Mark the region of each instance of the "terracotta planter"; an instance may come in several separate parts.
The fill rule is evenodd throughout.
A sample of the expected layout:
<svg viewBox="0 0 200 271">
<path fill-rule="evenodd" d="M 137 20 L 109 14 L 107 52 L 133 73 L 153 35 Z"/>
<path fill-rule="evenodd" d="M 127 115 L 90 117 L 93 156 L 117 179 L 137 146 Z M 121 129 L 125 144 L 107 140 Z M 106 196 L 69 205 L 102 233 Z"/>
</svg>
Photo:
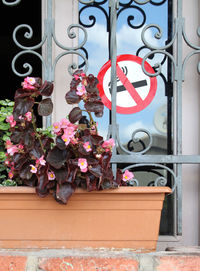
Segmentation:
<svg viewBox="0 0 200 271">
<path fill-rule="evenodd" d="M 100 248 L 100 247 L 121 249 L 122 248 L 130 248 L 135 250 L 150 251 L 155 250 L 158 237 L 161 211 L 165 194 L 171 192 L 170 188 L 166 187 L 121 187 L 118 189 L 95 192 L 89 192 L 79 189 L 75 193 L 70 199 L 67 205 L 60 205 L 50 196 L 43 198 L 39 198 L 35 193 L 34 188 L 24 187 L 0 187 L 0 248 L 81 248 L 85 247 Z"/>
</svg>

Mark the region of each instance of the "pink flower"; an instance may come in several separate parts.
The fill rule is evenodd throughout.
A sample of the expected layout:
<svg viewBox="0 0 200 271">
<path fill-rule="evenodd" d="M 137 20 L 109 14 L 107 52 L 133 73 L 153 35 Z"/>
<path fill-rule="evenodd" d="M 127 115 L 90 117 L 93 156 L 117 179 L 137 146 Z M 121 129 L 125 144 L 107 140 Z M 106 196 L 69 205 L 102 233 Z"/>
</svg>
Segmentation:
<svg viewBox="0 0 200 271">
<path fill-rule="evenodd" d="M 35 89 L 34 85 L 36 82 L 35 78 L 33 77 L 27 77 L 23 80 L 25 81 L 22 83 L 23 88 L 26 89 Z"/>
<path fill-rule="evenodd" d="M 78 165 L 80 168 L 81 172 L 87 172 L 88 168 L 87 169 L 88 164 L 86 159 L 82 158 L 79 158 L 78 161 Z"/>
<path fill-rule="evenodd" d="M 12 147 L 12 142 L 10 140 L 6 140 L 6 142 L 5 147 L 8 148 Z"/>
<path fill-rule="evenodd" d="M 34 165 L 30 164 L 31 170 L 29 170 L 33 173 L 36 173 L 37 171 L 37 169 Z"/>
<path fill-rule="evenodd" d="M 38 159 L 36 161 L 36 165 L 40 165 L 39 164 L 44 166 L 46 163 L 46 161 L 44 159 L 44 155 L 43 155 Z"/>
<path fill-rule="evenodd" d="M 26 120 L 30 122 L 32 119 L 32 113 L 30 112 L 26 112 L 28 113 L 25 113 Z"/>
<path fill-rule="evenodd" d="M 70 142 L 74 145 L 78 144 L 78 139 L 75 138 L 75 137 L 71 137 L 73 138 L 70 138 Z"/>
<path fill-rule="evenodd" d="M 73 126 L 69 127 L 64 129 L 64 135 L 63 133 L 64 137 L 66 137 L 72 138 L 73 137 L 75 133 L 74 129 L 75 130 Z"/>
<path fill-rule="evenodd" d="M 54 180 L 55 179 L 55 175 L 53 171 L 49 171 L 51 172 L 48 172 L 48 180 Z"/>
<path fill-rule="evenodd" d="M 79 96 L 81 96 L 85 94 L 86 93 L 86 89 L 85 86 L 80 83 L 77 87 L 76 95 L 77 94 Z"/>
<path fill-rule="evenodd" d="M 70 137 L 68 135 L 64 134 L 61 136 L 61 137 L 63 141 L 64 141 L 66 146 L 70 143 Z"/>
<path fill-rule="evenodd" d="M 25 147 L 21 144 L 18 145 L 18 150 L 23 150 L 24 148 Z"/>
<path fill-rule="evenodd" d="M 13 170 L 9 171 L 8 175 L 10 179 L 12 179 L 14 175 L 12 171 Z"/>
<path fill-rule="evenodd" d="M 134 176 L 134 174 L 128 170 L 125 170 L 124 174 L 123 175 L 123 181 L 125 182 L 131 180 Z"/>
<path fill-rule="evenodd" d="M 59 122 L 55 122 L 53 125 L 53 132 L 56 134 L 60 132 L 61 126 L 60 128 L 60 123 Z"/>
<path fill-rule="evenodd" d="M 12 156 L 16 153 L 18 152 L 18 147 L 15 145 L 11 145 L 13 146 L 7 147 L 7 153 L 11 155 Z"/>
<path fill-rule="evenodd" d="M 79 74 L 82 76 L 80 77 L 85 77 L 87 75 L 84 73 Z"/>
<path fill-rule="evenodd" d="M 11 116 L 7 116 L 6 121 L 7 122 L 9 123 L 11 127 L 14 127 L 16 125 L 16 121 L 14 119 L 13 115 L 9 115 Z"/>
<path fill-rule="evenodd" d="M 78 80 L 79 79 L 79 75 L 75 74 L 74 75 L 75 80 Z"/>
<path fill-rule="evenodd" d="M 104 144 L 103 142 L 102 147 L 106 149 L 106 151 L 112 150 L 112 147 L 116 146 L 115 145 L 114 139 L 113 138 L 109 138 L 111 139 L 104 141 Z"/>
<path fill-rule="evenodd" d="M 84 149 L 88 152 L 92 151 L 92 149 L 90 145 L 89 141 L 85 142 L 83 145 Z"/>
<path fill-rule="evenodd" d="M 9 166 L 10 164 L 10 162 L 8 158 L 4 161 L 5 166 L 6 165 Z"/>
<path fill-rule="evenodd" d="M 60 127 L 63 128 L 63 129 L 68 127 L 70 123 L 68 119 L 64 118 L 60 120 Z"/>
</svg>

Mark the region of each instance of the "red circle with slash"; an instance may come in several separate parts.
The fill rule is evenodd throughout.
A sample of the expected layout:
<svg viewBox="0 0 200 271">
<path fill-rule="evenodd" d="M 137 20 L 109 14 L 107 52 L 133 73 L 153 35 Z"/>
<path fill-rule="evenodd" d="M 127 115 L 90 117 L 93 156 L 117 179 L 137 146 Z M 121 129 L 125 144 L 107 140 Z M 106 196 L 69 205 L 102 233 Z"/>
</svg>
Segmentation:
<svg viewBox="0 0 200 271">
<path fill-rule="evenodd" d="M 147 76 L 142 70 L 142 58 L 134 55 L 129 55 L 121 55 L 117 57 L 117 63 L 116 67 L 117 77 L 117 91 L 116 112 L 122 114 L 130 114 L 138 112 L 142 110 L 148 106 L 152 101 L 155 96 L 157 88 L 157 78 Z M 105 63 L 103 67 L 101 68 L 97 77 L 99 81 L 98 88 L 103 104 L 111 110 L 112 106 L 111 99 L 111 85 L 110 80 L 111 64 L 110 60 Z M 153 74 L 156 72 L 154 70 L 146 60 L 144 66 L 145 70 L 149 73 Z"/>
</svg>

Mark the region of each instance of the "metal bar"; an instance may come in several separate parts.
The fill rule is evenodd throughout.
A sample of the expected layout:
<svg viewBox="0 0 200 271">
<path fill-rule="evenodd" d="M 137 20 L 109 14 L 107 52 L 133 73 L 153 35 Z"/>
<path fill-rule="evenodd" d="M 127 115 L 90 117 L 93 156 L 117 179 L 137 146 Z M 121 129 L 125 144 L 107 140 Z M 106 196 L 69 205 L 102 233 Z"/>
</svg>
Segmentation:
<svg viewBox="0 0 200 271">
<path fill-rule="evenodd" d="M 44 79 L 48 81 L 52 81 L 53 77 L 52 79 L 52 0 L 47 0 L 47 17 L 46 26 L 47 30 L 46 31 L 47 35 L 46 52 L 47 72 L 46 70 L 45 78 Z M 52 118 L 51 116 L 47 116 L 45 119 L 45 122 L 46 128 L 51 126 Z"/>
<path fill-rule="evenodd" d="M 113 155 L 111 161 L 113 163 L 138 163 L 155 163 L 174 164 L 180 165 L 183 164 L 199 164 L 200 162 L 200 155 L 196 156 L 198 155 L 137 155 L 133 154 L 135 155 Z"/>
<path fill-rule="evenodd" d="M 178 0 L 177 5 L 178 30 L 177 33 L 177 46 L 176 50 L 177 56 L 177 75 L 176 96 L 176 148 L 176 155 L 181 155 L 182 153 L 182 81 L 183 77 L 182 72 L 182 36 L 183 28 L 182 7 L 182 0 Z M 177 213 L 178 217 L 177 226 L 177 235 L 182 234 L 182 180 L 182 165 L 178 164 L 176 168 L 176 172 L 178 177 L 177 184 L 177 189 L 176 191 L 177 195 Z"/>
<path fill-rule="evenodd" d="M 117 51 L 116 34 L 117 14 L 116 12 L 118 4 L 118 0 L 109 0 L 110 16 L 110 32 L 111 30 L 110 37 L 110 49 L 111 69 L 111 84 L 112 102 L 111 121 L 111 133 L 112 137 L 115 141 L 116 143 L 117 136 L 116 129 L 117 125 L 116 118 L 116 94 L 117 88 L 116 71 Z M 113 173 L 115 176 L 116 174 L 117 166 L 114 162 L 112 165 Z M 116 148 L 117 147 L 113 148 L 113 155 L 116 155 Z"/>
</svg>

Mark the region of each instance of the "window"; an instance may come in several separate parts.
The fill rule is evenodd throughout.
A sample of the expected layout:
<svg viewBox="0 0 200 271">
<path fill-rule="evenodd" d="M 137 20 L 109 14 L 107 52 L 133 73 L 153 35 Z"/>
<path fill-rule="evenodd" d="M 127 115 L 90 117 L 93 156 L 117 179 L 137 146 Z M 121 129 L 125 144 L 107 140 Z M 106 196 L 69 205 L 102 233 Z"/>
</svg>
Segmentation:
<svg viewBox="0 0 200 271">
<path fill-rule="evenodd" d="M 167 198 L 162 216 L 161 239 L 164 243 L 159 246 L 162 248 L 170 245 L 198 245 L 199 229 L 199 140 L 200 136 L 199 121 L 199 78 L 196 72 L 196 67 L 198 67 L 199 41 L 195 31 L 198 27 L 199 5 L 196 1 L 168 0 L 120 0 L 118 9 L 114 9 L 114 0 L 76 0 L 42 1 L 42 12 L 38 1 L 34 1 L 33 9 L 39 8 L 30 14 L 16 17 L 19 12 L 20 7 L 27 5 L 26 1 L 11 1 L 19 4 L 15 6 L 6 6 L 2 3 L 9 1 L 1 0 L 0 5 L 0 12 L 9 12 L 8 21 L 9 31 L 5 28 L 1 29 L 1 37 L 7 41 L 1 44 L 1 59 L 7 59 L 4 63 L 4 77 L 14 91 L 18 83 L 14 81 L 13 76 L 21 83 L 21 79 L 12 73 L 7 63 L 12 61 L 15 55 L 25 50 L 16 46 L 12 39 L 7 42 L 8 36 L 11 37 L 13 29 L 21 23 L 30 24 L 33 29 L 33 38 L 29 41 L 22 36 L 24 46 L 32 46 L 39 43 L 45 31 L 44 18 L 48 21 L 46 27 L 55 20 L 55 33 L 49 32 L 51 28 L 45 28 L 49 35 L 41 46 L 32 50 L 41 53 L 45 63 L 49 60 L 52 65 L 48 65 L 49 71 L 42 65 L 43 78 L 55 81 L 54 110 L 52 121 L 59 120 L 63 115 L 67 114 L 65 102 L 63 98 L 72 76 L 67 71 L 77 60 L 78 56 L 83 55 L 79 59 L 79 66 L 83 68 L 87 58 L 89 63 L 89 72 L 97 75 L 100 69 L 110 58 L 115 59 L 114 48 L 114 38 L 110 35 L 116 32 L 110 23 L 109 17 L 117 15 L 116 34 L 118 50 L 115 55 L 127 54 L 134 55 L 142 58 L 148 55 L 147 60 L 157 74 L 158 83 L 155 96 L 151 102 L 145 109 L 132 114 L 119 114 L 106 108 L 103 120 L 100 124 L 102 133 L 106 136 L 108 128 L 113 137 L 119 130 L 118 147 L 112 158 L 113 170 L 118 166 L 122 168 L 130 166 L 140 184 L 155 185 L 155 180 L 162 183 L 166 181 L 168 186 L 176 184 L 177 188 L 172 196 Z M 25 54 L 18 71 L 24 73 L 23 65 L 29 59 Z M 159 39 L 159 27 L 148 27 L 149 24 L 158 24 L 162 29 L 163 33 Z M 75 25 L 67 33 L 66 29 L 72 24 L 78 23 L 78 17 L 81 25 L 78 29 Z M 113 72 L 111 88 L 115 83 L 121 86 Z M 132 132 L 137 129 L 141 130 L 134 135 L 139 138 L 137 142 L 132 137 Z M 84 40 L 84 29 L 88 30 L 88 39 Z M 162 64 L 162 70 L 154 66 L 157 62 Z M 39 60 L 37 56 L 33 54 L 34 64 Z M 41 73 L 41 63 L 35 69 Z M 21 28 L 17 35 L 25 35 Z M 7 54 L 7 48 L 11 44 L 9 51 L 13 54 Z M 34 20 L 28 21 L 34 14 Z M 79 46 L 77 40 L 79 28 Z M 70 36 L 73 31 L 77 35 Z M 41 13 L 43 20 L 39 21 Z M 154 34 L 158 35 L 156 40 Z M 150 47 L 145 40 L 151 44 Z M 135 155 L 136 151 L 141 153 Z M 146 28 L 145 33 L 141 33 Z"/>
</svg>

